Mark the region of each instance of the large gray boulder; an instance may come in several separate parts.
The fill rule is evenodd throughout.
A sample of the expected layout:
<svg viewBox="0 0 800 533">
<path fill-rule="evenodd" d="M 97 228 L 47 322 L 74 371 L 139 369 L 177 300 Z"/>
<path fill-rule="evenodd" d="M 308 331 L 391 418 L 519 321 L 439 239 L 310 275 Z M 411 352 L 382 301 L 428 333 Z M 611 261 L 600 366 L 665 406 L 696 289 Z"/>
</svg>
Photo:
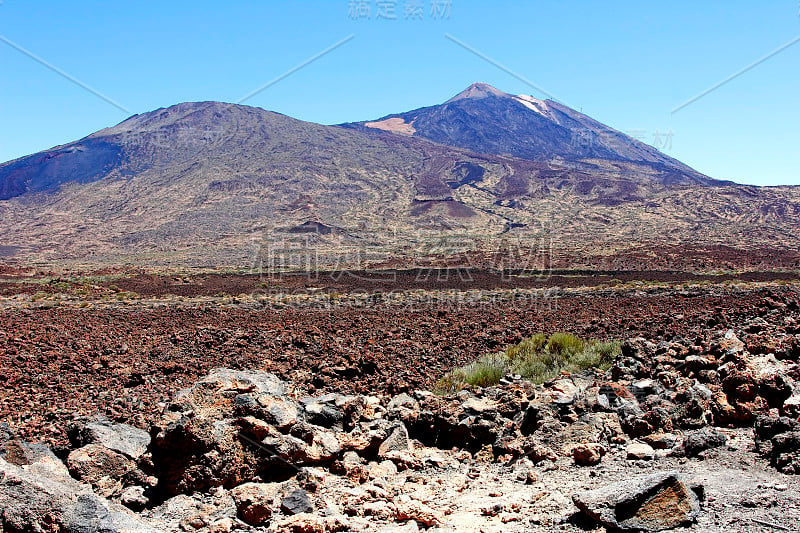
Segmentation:
<svg viewBox="0 0 800 533">
<path fill-rule="evenodd" d="M 89 486 L 72 479 L 62 464 L 47 457 L 30 465 L 17 466 L 0 459 L 0 531 L 17 531 L 36 532 L 59 531 L 67 533 L 86 533 L 91 532 L 114 533 L 158 533 L 158 529 L 137 517 L 121 506 L 110 502 L 96 495 Z"/>
<path fill-rule="evenodd" d="M 142 456 L 146 451 L 151 439 L 149 433 L 143 430 L 126 424 L 114 423 L 103 417 L 99 416 L 92 419 L 75 421 L 68 429 L 68 435 L 73 446 L 79 448 L 92 444 L 96 444 L 135 460 Z"/>
<path fill-rule="evenodd" d="M 669 529 L 695 521 L 700 512 L 700 501 L 694 490 L 701 491 L 700 487 L 691 487 L 682 475 L 675 471 L 671 471 L 637 477 L 573 495 L 573 501 L 578 508 L 591 518 L 610 528 L 625 531 L 659 531 Z"/>
</svg>

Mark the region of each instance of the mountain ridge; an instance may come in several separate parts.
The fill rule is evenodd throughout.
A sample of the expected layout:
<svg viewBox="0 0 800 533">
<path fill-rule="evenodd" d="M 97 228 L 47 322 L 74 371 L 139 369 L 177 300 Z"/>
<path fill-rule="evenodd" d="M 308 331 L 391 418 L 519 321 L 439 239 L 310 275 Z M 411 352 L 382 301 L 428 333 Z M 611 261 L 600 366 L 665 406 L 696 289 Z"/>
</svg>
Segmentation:
<svg viewBox="0 0 800 533">
<path fill-rule="evenodd" d="M 240 266 L 266 261 L 283 262 L 285 268 L 300 268 L 309 261 L 334 267 L 351 267 L 365 257 L 388 264 L 412 264 L 415 260 L 472 252 L 488 257 L 510 241 L 548 247 L 565 266 L 581 263 L 583 257 L 626 253 L 666 245 L 729 246 L 735 248 L 797 247 L 800 188 L 757 188 L 701 178 L 681 169 L 621 159 L 531 160 L 509 155 L 485 153 L 361 125 L 324 126 L 254 107 L 212 102 L 180 104 L 137 115 L 74 142 L 0 165 L 0 189 L 7 196 L 0 201 L 0 253 L 16 261 Z M 477 86 L 468 98 L 458 98 L 450 107 L 477 100 L 521 113 L 527 106 Z"/>
<path fill-rule="evenodd" d="M 550 100 L 540 100 L 527 95 L 511 95 L 484 83 L 475 83 L 442 104 L 424 107 L 401 113 L 390 114 L 376 120 L 342 124 L 341 126 L 363 129 L 375 129 L 425 138 L 439 143 L 483 153 L 512 156 L 530 160 L 559 162 L 560 158 L 572 163 L 585 162 L 597 159 L 647 164 L 666 172 L 664 183 L 732 184 L 733 182 L 712 179 L 650 146 L 628 136 L 560 103 Z"/>
</svg>

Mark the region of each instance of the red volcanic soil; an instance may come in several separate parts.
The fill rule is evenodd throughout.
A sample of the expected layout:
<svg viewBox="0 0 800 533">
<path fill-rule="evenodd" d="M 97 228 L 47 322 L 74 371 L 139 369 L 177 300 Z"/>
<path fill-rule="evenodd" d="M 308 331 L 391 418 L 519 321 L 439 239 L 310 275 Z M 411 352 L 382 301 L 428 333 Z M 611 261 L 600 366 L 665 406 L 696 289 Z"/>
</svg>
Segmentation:
<svg viewBox="0 0 800 533">
<path fill-rule="evenodd" d="M 392 304 L 326 309 L 282 309 L 206 308 L 196 301 L 193 306 L 158 308 L 142 303 L 108 309 L 42 308 L 11 309 L 0 312 L 0 417 L 25 437 L 44 435 L 53 442 L 63 441 L 62 422 L 76 414 L 103 413 L 113 419 L 143 426 L 155 419 L 169 396 L 216 366 L 263 369 L 295 381 L 302 389 L 364 393 L 393 392 L 432 386 L 446 371 L 537 332 L 570 331 L 587 337 L 620 339 L 640 335 L 654 339 L 685 335 L 692 339 L 698 331 L 711 326 L 736 326 L 753 317 L 768 313 L 778 302 L 799 297 L 792 289 L 727 289 L 712 287 L 690 291 L 663 289 L 620 295 L 607 291 L 524 302 L 463 303 L 457 307 L 431 303 L 411 306 Z"/>
<path fill-rule="evenodd" d="M 42 293 L 52 294 L 81 290 L 84 297 L 100 297 L 121 291 L 132 292 L 144 297 L 155 297 L 169 295 L 190 297 L 246 294 L 263 295 L 278 293 L 348 293 L 356 291 L 364 293 L 390 292 L 408 290 L 444 290 L 565 288 L 611 286 L 636 281 L 670 283 L 722 282 L 727 281 L 765 282 L 798 279 L 798 274 L 791 272 L 760 272 L 726 273 L 715 275 L 655 270 L 643 271 L 544 271 L 531 274 L 505 273 L 463 268 L 439 269 L 322 272 L 310 276 L 306 273 L 273 275 L 245 274 L 200 274 L 183 276 L 135 273 L 110 281 L 86 283 L 70 278 L 53 278 L 44 283 L 20 283 L 25 280 L 36 280 L 37 276 L 18 277 L 6 276 L 6 281 L 0 281 L 0 296 Z"/>
<path fill-rule="evenodd" d="M 121 290 L 134 292 L 143 296 L 158 296 L 169 294 L 184 296 L 202 296 L 252 294 L 267 294 L 278 291 L 297 293 L 306 291 L 346 293 L 356 291 L 369 293 L 405 290 L 449 290 L 537 288 L 561 288 L 593 287 L 639 281 L 664 282 L 686 282 L 759 281 L 763 282 L 798 279 L 796 274 L 784 272 L 754 272 L 707 275 L 682 272 L 655 271 L 605 272 L 573 271 L 553 271 L 530 275 L 505 274 L 468 269 L 419 269 L 413 270 L 356 271 L 321 273 L 312 277 L 305 274 L 286 274 L 278 276 L 208 274 L 181 278 L 144 274 L 117 280 L 112 283 Z"/>
</svg>

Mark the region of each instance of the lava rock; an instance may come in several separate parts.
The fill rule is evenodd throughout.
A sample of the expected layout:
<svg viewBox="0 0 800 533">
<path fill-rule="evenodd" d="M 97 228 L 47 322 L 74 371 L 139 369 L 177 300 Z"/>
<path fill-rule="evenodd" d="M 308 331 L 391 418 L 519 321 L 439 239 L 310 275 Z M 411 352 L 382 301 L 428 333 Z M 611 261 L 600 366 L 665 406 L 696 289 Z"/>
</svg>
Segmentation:
<svg viewBox="0 0 800 533">
<path fill-rule="evenodd" d="M 678 472 L 664 472 L 621 481 L 592 490 L 573 495 L 573 501 L 578 508 L 591 518 L 610 528 L 625 531 L 658 531 L 669 529 L 695 521 L 701 511 L 699 499 L 695 491 L 701 491 L 700 487 L 691 488 Z"/>
<path fill-rule="evenodd" d="M 7 442 L 15 438 L 14 432 L 6 422 L 2 422 L 0 425 L 0 448 Z"/>
<path fill-rule="evenodd" d="M 579 444 L 574 446 L 571 451 L 571 455 L 575 463 L 576 464 L 582 466 L 592 466 L 600 463 L 606 452 L 606 450 L 604 446 L 598 443 L 588 443 L 584 444 Z"/>
<path fill-rule="evenodd" d="M 633 442 L 627 446 L 626 451 L 627 460 L 652 460 L 655 455 L 654 449 L 648 444 L 637 442 Z"/>
<path fill-rule="evenodd" d="M 272 517 L 275 497 L 279 494 L 280 484 L 272 483 L 245 483 L 231 490 L 231 495 L 235 502 L 238 515 L 242 520 L 251 525 L 257 526 L 266 522 Z"/>
<path fill-rule="evenodd" d="M 158 533 L 160 529 L 152 526 L 120 505 L 114 504 L 92 492 L 91 487 L 71 478 L 61 463 L 54 464 L 45 457 L 23 468 L 0 460 L 0 521 L 5 531 L 60 531 L 66 533 L 80 533 L 92 531 L 101 531 L 105 533 L 120 533 L 134 531 L 145 533 Z"/>
<path fill-rule="evenodd" d="M 408 432 L 404 424 L 400 423 L 390 431 L 388 436 L 381 444 L 378 451 L 378 456 L 382 458 L 387 457 L 390 452 L 397 451 L 407 451 L 411 449 L 411 447 Z"/>
<path fill-rule="evenodd" d="M 62 464 L 59 460 L 48 446 L 42 443 L 36 442 L 32 443 L 16 439 L 11 439 L 0 446 L 0 457 L 7 462 L 19 466 L 23 466 L 28 465 L 45 460 L 52 463 Z"/>
<path fill-rule="evenodd" d="M 67 459 L 67 466 L 72 476 L 79 480 L 90 484 L 100 491 L 101 495 L 108 497 L 114 493 L 121 490 L 123 485 L 123 479 L 130 473 L 136 470 L 136 464 L 122 454 L 113 451 L 98 444 L 89 444 L 70 453 Z"/>
<path fill-rule="evenodd" d="M 313 507 L 306 492 L 301 489 L 296 489 L 284 498 L 282 499 L 280 507 L 283 512 L 290 515 L 295 515 L 303 513 L 309 513 L 313 511 Z"/>
<path fill-rule="evenodd" d="M 145 487 L 137 486 L 130 486 L 124 489 L 120 497 L 120 503 L 130 509 L 137 512 L 143 510 L 151 501 L 147 493 L 148 492 Z"/>
<path fill-rule="evenodd" d="M 150 443 L 150 435 L 145 431 L 126 424 L 117 424 L 99 416 L 94 419 L 88 420 L 79 420 L 70 425 L 66 431 L 72 445 L 77 448 L 83 447 L 92 444 L 97 444 L 115 452 L 122 454 L 131 459 L 137 459 L 143 455 Z"/>
<path fill-rule="evenodd" d="M 717 430 L 712 428 L 704 428 L 704 429 L 693 431 L 688 433 L 685 438 L 682 446 L 682 450 L 685 455 L 689 457 L 695 457 L 705 450 L 722 446 L 727 442 L 728 438 Z"/>
</svg>

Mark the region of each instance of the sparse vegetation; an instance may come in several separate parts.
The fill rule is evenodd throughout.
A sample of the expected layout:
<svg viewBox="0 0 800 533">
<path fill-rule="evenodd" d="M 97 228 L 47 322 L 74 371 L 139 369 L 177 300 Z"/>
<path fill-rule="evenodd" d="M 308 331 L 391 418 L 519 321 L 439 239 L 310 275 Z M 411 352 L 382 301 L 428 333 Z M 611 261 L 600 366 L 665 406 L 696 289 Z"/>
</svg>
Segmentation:
<svg viewBox="0 0 800 533">
<path fill-rule="evenodd" d="M 562 372 L 577 373 L 590 368 L 605 370 L 609 368 L 613 360 L 620 352 L 620 343 L 612 341 L 584 340 L 570 333 L 556 332 L 548 337 L 542 333 L 537 333 L 531 337 L 509 347 L 503 352 L 485 355 L 471 363 L 448 373 L 437 382 L 436 391 L 445 394 L 458 391 L 466 385 L 482 387 L 497 384 L 503 376 L 509 373 L 518 375 L 535 383 L 543 383 L 558 376 Z"/>
</svg>

